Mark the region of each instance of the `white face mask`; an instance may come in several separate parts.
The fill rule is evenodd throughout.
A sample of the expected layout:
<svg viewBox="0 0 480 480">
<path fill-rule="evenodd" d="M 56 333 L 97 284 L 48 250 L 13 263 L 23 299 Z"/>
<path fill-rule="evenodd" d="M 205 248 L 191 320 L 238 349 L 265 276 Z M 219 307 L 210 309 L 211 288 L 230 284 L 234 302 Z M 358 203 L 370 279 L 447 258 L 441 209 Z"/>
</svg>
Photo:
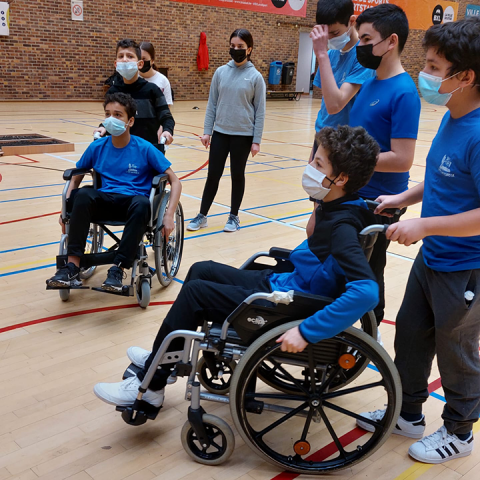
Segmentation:
<svg viewBox="0 0 480 480">
<path fill-rule="evenodd" d="M 138 62 L 117 62 L 116 71 L 123 77 L 128 80 L 130 80 L 137 74 L 138 70 Z"/>
<path fill-rule="evenodd" d="M 315 199 L 320 200 L 324 199 L 331 190 L 332 189 L 324 187 L 322 183 L 325 178 L 331 182 L 331 185 L 334 181 L 327 178 L 326 175 L 316 169 L 310 164 L 308 164 L 305 169 L 302 178 L 302 185 L 307 194 L 311 197 Z"/>
<path fill-rule="evenodd" d="M 337 50 L 341 50 L 348 44 L 351 39 L 350 35 L 350 31 L 351 27 L 343 34 L 328 40 L 328 49 Z"/>
</svg>

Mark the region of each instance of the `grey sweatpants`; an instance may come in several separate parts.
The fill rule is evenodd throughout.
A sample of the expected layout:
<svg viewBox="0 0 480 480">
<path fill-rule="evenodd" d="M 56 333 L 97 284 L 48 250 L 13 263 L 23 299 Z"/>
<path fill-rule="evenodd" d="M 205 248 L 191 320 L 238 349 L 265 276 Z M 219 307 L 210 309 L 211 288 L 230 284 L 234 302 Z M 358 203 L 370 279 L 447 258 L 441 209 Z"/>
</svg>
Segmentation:
<svg viewBox="0 0 480 480">
<path fill-rule="evenodd" d="M 403 390 L 403 398 L 402 411 L 409 413 L 422 413 L 422 405 L 428 397 L 428 381 L 434 356 L 436 355 L 446 402 L 442 416 L 446 429 L 452 433 L 464 434 L 471 431 L 473 423 L 477 421 L 480 414 L 480 369 L 479 346 L 480 324 L 480 269 L 454 272 L 439 272 L 426 267 L 421 250 L 415 261 L 408 281 L 405 295 L 396 320 L 395 362 L 400 374 Z M 473 301 L 468 305 L 464 297 L 466 290 L 476 293 Z"/>
</svg>

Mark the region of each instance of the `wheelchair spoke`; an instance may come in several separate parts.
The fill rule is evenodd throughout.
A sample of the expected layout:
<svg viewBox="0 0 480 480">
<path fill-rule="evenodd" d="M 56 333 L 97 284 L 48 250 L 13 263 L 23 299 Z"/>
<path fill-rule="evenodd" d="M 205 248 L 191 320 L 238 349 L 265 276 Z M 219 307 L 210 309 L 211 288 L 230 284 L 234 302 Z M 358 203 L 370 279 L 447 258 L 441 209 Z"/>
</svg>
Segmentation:
<svg viewBox="0 0 480 480">
<path fill-rule="evenodd" d="M 278 364 L 278 368 L 286 377 L 288 379 L 293 383 L 296 387 L 307 395 L 311 394 L 310 393 L 302 384 L 298 382 L 298 380 L 293 377 L 287 370 L 285 370 L 281 364 Z"/>
<path fill-rule="evenodd" d="M 308 402 L 305 402 L 296 408 L 291 410 L 290 412 L 261 431 L 260 432 L 256 432 L 255 437 L 257 439 L 261 439 L 265 435 L 282 424 L 286 421 L 293 417 L 303 410 L 308 406 Z"/>
<path fill-rule="evenodd" d="M 324 401 L 323 404 L 326 407 L 343 414 L 358 420 L 364 421 L 382 429 L 385 428 L 381 424 L 370 421 L 364 417 L 358 414 L 340 407 L 337 405 L 331 404 L 330 402 Z"/>
<path fill-rule="evenodd" d="M 212 446 L 213 446 L 219 451 L 223 450 L 222 449 L 222 447 L 217 444 L 217 443 L 212 440 L 210 440 L 211 447 Z"/>
<path fill-rule="evenodd" d="M 319 410 L 320 415 L 326 426 L 341 456 L 345 459 L 347 458 L 347 454 L 340 442 L 323 408 L 319 406 L 318 412 Z"/>
<path fill-rule="evenodd" d="M 328 378 L 323 382 L 321 384 L 319 390 L 317 394 L 322 395 L 332 382 L 340 371 L 343 369 L 340 365 L 337 365 L 334 371 L 330 373 Z"/>
<path fill-rule="evenodd" d="M 314 410 L 315 409 L 311 408 L 310 409 L 307 416 L 300 440 L 304 442 L 306 438 L 308 433 L 314 412 Z"/>
<path fill-rule="evenodd" d="M 379 381 L 372 383 L 368 384 L 350 388 L 336 391 L 334 392 L 329 392 L 322 395 L 322 397 L 324 400 L 341 397 L 347 395 L 361 391 L 373 388 L 379 387 L 383 387 L 385 386 L 383 381 Z"/>
</svg>

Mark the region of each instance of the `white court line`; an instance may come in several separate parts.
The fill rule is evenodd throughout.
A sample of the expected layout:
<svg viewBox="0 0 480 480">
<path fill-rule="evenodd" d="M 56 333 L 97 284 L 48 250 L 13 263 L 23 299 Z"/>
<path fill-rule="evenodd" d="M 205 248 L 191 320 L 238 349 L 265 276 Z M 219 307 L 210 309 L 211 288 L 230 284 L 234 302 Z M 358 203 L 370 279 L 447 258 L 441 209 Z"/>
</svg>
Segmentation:
<svg viewBox="0 0 480 480">
<path fill-rule="evenodd" d="M 58 159 L 60 159 L 74 164 L 78 163 L 76 161 L 72 160 L 59 156 L 47 153 L 44 154 Z"/>
</svg>

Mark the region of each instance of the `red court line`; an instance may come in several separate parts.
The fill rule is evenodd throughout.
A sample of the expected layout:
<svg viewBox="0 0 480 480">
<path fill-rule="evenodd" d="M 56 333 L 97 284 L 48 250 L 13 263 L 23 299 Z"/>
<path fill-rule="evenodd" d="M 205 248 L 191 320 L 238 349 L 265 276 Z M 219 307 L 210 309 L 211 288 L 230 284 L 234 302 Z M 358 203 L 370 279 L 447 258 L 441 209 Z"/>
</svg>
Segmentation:
<svg viewBox="0 0 480 480">
<path fill-rule="evenodd" d="M 2 333 L 33 325 L 44 323 L 55 320 L 83 315 L 108 311 L 118 310 L 128 308 L 140 307 L 137 303 L 134 304 L 120 305 L 114 306 L 97 308 L 93 309 L 70 312 L 25 322 L 1 328 L 0 329 L 0 333 Z M 152 302 L 148 305 L 152 306 L 165 305 L 170 305 L 174 303 L 173 301 L 168 301 L 164 302 Z"/>
<path fill-rule="evenodd" d="M 199 167 L 191 172 L 179 178 L 179 180 L 185 179 L 186 178 L 192 175 L 202 169 L 208 165 L 209 161 L 207 160 L 204 164 Z"/>
<path fill-rule="evenodd" d="M 0 183 L 3 179 L 3 178 L 1 174 L 0 175 Z"/>
<path fill-rule="evenodd" d="M 35 216 L 22 218 L 8 221 L 0 222 L 0 225 L 8 224 L 13 223 L 29 220 L 44 217 L 58 214 L 62 213 L 59 211 L 58 212 L 54 212 Z"/>
<path fill-rule="evenodd" d="M 16 155 L 17 157 L 22 158 L 28 160 L 33 163 L 41 163 L 38 161 L 33 159 L 20 155 Z"/>
<path fill-rule="evenodd" d="M 396 323 L 396 322 L 389 320 L 384 319 L 383 321 L 382 319 L 382 323 L 385 323 L 391 325 L 395 325 Z"/>
</svg>

